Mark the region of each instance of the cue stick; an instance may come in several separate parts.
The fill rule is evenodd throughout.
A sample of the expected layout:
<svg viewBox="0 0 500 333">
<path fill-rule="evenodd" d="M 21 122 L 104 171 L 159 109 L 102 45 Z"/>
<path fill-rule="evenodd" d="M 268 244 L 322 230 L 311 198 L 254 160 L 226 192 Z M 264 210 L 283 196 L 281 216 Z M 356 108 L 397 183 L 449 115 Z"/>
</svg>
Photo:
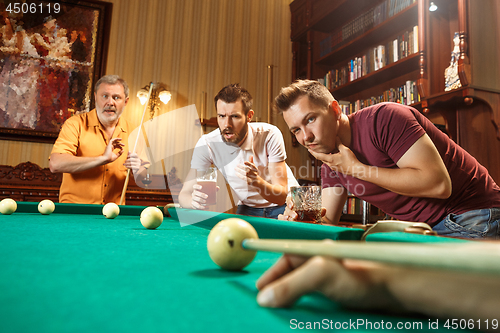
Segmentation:
<svg viewBox="0 0 500 333">
<path fill-rule="evenodd" d="M 268 123 L 271 124 L 273 100 L 272 88 L 273 86 L 273 65 L 268 65 Z"/>
<path fill-rule="evenodd" d="M 140 128 L 142 127 L 145 115 L 151 94 L 153 86 L 153 82 L 150 82 L 150 87 L 147 98 L 144 108 L 138 132 L 135 143 L 132 152 L 134 154 L 137 146 L 140 133 Z M 120 205 L 124 205 L 124 200 L 129 181 L 130 175 L 130 169 L 127 169 L 127 173 L 124 185 L 120 199 Z"/>
<path fill-rule="evenodd" d="M 242 241 L 242 248 L 249 250 L 287 253 L 309 257 L 319 255 L 333 257 L 339 259 L 349 259 L 366 260 L 421 268 L 440 269 L 500 275 L 500 247 L 490 243 L 471 242 L 471 244 L 429 243 L 422 244 L 410 243 L 400 243 L 378 242 L 373 243 L 350 241 L 335 241 L 329 242 L 309 240 L 283 240 L 261 239 L 246 239 Z"/>
</svg>

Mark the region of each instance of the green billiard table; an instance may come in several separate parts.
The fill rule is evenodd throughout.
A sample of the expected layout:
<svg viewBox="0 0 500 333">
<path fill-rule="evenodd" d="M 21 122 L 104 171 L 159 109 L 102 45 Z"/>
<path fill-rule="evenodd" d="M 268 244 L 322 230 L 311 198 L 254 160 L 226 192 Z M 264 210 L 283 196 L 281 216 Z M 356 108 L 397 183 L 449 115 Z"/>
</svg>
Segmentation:
<svg viewBox="0 0 500 333">
<path fill-rule="evenodd" d="M 348 328 L 360 331 L 379 331 L 384 328 L 402 327 L 406 330 L 426 331 L 435 319 L 419 317 L 401 317 L 377 313 L 349 311 L 319 295 L 309 295 L 302 298 L 293 307 L 285 309 L 262 308 L 257 304 L 255 282 L 281 255 L 275 253 L 259 252 L 253 262 L 241 272 L 230 272 L 219 269 L 210 259 L 206 249 L 206 241 L 210 228 L 220 220 L 234 215 L 170 209 L 174 217 L 165 218 L 161 226 L 154 230 L 145 229 L 138 218 L 144 206 L 120 206 L 120 215 L 114 219 L 106 219 L 102 214 L 102 205 L 57 204 L 52 215 L 41 215 L 37 210 L 37 203 L 18 202 L 18 210 L 11 215 L 0 215 L 0 332 L 288 332 L 316 325 L 321 329 Z M 283 221 L 251 217 L 242 217 L 254 225 L 261 238 L 291 238 L 359 240 L 363 230 Z M 403 234 L 390 241 L 403 241 L 407 236 L 411 242 L 424 242 L 431 236 L 407 235 Z M 191 216 L 195 224 L 187 223 Z"/>
</svg>

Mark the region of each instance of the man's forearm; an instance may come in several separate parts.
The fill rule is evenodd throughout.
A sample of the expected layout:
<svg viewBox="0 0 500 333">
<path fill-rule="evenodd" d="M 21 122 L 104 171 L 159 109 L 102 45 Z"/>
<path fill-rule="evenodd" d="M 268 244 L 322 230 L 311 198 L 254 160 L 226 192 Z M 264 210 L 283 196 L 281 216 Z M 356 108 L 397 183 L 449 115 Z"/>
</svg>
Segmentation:
<svg viewBox="0 0 500 333">
<path fill-rule="evenodd" d="M 444 163 L 436 148 L 430 138 L 425 134 L 410 147 L 396 163 L 397 167 L 391 168 L 378 167 L 367 165 L 359 161 L 353 152 L 341 143 L 338 143 L 338 152 L 333 154 L 317 153 L 311 150 L 308 151 L 315 157 L 319 159 L 329 166 L 334 171 L 360 179 L 371 183 L 395 193 L 407 196 L 416 197 L 425 197 L 441 199 L 446 199 L 451 195 L 452 187 L 450 176 Z"/>
<path fill-rule="evenodd" d="M 394 169 L 382 168 L 365 165 L 361 165 L 353 169 L 353 177 L 369 182 L 395 193 L 402 195 L 416 197 L 428 197 L 442 199 L 448 198 L 451 193 L 451 183 L 449 178 L 434 176 L 435 174 L 427 173 L 421 170 L 409 168 L 400 168 Z"/>
<path fill-rule="evenodd" d="M 486 276 L 463 273 L 458 275 L 447 271 L 437 271 L 400 268 L 395 274 L 387 274 L 386 281 L 387 289 L 400 304 L 399 308 L 436 317 L 451 318 L 473 320 L 498 320 L 497 309 L 500 292 L 498 288 L 499 279 L 495 276 Z"/>
<path fill-rule="evenodd" d="M 183 188 L 179 194 L 178 199 L 179 200 L 179 204 L 184 208 L 192 208 L 192 203 L 191 205 L 192 200 L 192 196 L 187 189 Z"/>
<path fill-rule="evenodd" d="M 49 163 L 49 167 L 52 173 L 75 173 L 84 171 L 109 163 L 104 156 L 86 157 L 79 156 L 75 156 L 68 154 L 56 153 L 58 154 L 51 154 Z"/>
<path fill-rule="evenodd" d="M 260 195 L 266 200 L 272 203 L 276 204 L 281 205 L 285 204 L 287 193 L 288 195 L 288 190 L 286 186 L 276 184 L 272 184 L 259 177 L 259 180 L 254 183 L 254 186 L 258 188 Z"/>
</svg>

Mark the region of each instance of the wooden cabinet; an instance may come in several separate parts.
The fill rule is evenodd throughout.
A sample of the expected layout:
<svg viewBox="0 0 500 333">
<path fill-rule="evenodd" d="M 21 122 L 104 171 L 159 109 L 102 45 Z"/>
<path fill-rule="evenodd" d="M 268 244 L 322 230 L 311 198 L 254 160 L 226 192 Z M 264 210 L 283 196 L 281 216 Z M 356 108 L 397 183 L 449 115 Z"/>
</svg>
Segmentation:
<svg viewBox="0 0 500 333">
<path fill-rule="evenodd" d="M 54 174 L 47 168 L 43 168 L 31 162 L 25 162 L 16 166 L 0 165 L 0 200 L 6 198 L 11 198 L 17 201 L 28 201 L 37 202 L 48 198 L 54 202 L 58 202 L 59 196 L 59 190 L 62 179 L 62 174 Z M 148 206 L 153 205 L 163 206 L 176 200 L 182 186 L 181 181 L 177 178 L 175 169 L 172 169 L 167 176 L 159 175 L 154 175 L 150 177 L 150 181 L 143 184 L 137 185 L 131 176 L 125 196 L 127 206 L 128 205 Z M 169 183 L 170 187 L 165 189 L 165 183 Z"/>
<path fill-rule="evenodd" d="M 450 137 L 470 153 L 489 170 L 496 183 L 500 182 L 500 0 L 433 0 L 438 7 L 436 11 L 429 11 L 430 0 L 295 0 L 290 4 L 291 14 L 291 33 L 293 60 L 292 79 L 324 79 L 328 73 L 346 66 L 354 59 L 361 59 L 380 45 L 386 46 L 388 52 L 390 45 L 401 36 L 418 46 L 418 50 L 414 50 L 397 59 L 392 58 L 376 70 L 366 71 L 354 79 L 350 77 L 347 81 L 329 88 L 336 99 L 352 103 L 370 100 L 375 101 L 386 92 L 413 81 L 418 94 L 411 104 L 435 123 L 444 125 Z M 458 71 L 461 88 L 445 91 L 445 70 L 450 64 L 455 32 L 459 37 Z"/>
</svg>

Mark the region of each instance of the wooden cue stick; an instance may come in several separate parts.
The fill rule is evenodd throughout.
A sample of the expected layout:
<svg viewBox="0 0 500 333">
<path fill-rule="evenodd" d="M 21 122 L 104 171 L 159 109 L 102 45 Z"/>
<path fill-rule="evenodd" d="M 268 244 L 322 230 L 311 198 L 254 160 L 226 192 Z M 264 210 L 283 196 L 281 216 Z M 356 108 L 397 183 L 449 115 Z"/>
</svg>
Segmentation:
<svg viewBox="0 0 500 333">
<path fill-rule="evenodd" d="M 132 153 L 136 153 L 135 152 L 137 146 L 140 133 L 140 128 L 142 127 L 145 115 L 151 94 L 153 86 L 153 82 L 150 82 L 150 87 L 145 105 L 142 116 L 136 140 L 133 148 Z M 121 194 L 120 201 L 120 205 L 124 205 L 124 200 L 129 181 L 130 175 L 130 169 L 127 169 L 127 173 L 123 189 Z"/>
<path fill-rule="evenodd" d="M 351 241 L 334 241 L 330 242 L 307 240 L 281 240 L 259 239 L 245 239 L 242 243 L 243 248 L 248 250 L 276 252 L 306 256 L 306 257 L 319 255 L 332 257 L 340 259 L 353 259 L 375 261 L 385 263 L 424 268 L 440 269 L 500 275 L 500 247 L 490 243 L 455 244 L 445 243 L 426 243 L 422 244 L 412 243 L 399 243 L 377 242 L 370 243 Z"/>
<path fill-rule="evenodd" d="M 268 123 L 270 123 L 271 125 L 273 98 L 272 90 L 273 84 L 273 65 L 268 65 Z"/>
</svg>

